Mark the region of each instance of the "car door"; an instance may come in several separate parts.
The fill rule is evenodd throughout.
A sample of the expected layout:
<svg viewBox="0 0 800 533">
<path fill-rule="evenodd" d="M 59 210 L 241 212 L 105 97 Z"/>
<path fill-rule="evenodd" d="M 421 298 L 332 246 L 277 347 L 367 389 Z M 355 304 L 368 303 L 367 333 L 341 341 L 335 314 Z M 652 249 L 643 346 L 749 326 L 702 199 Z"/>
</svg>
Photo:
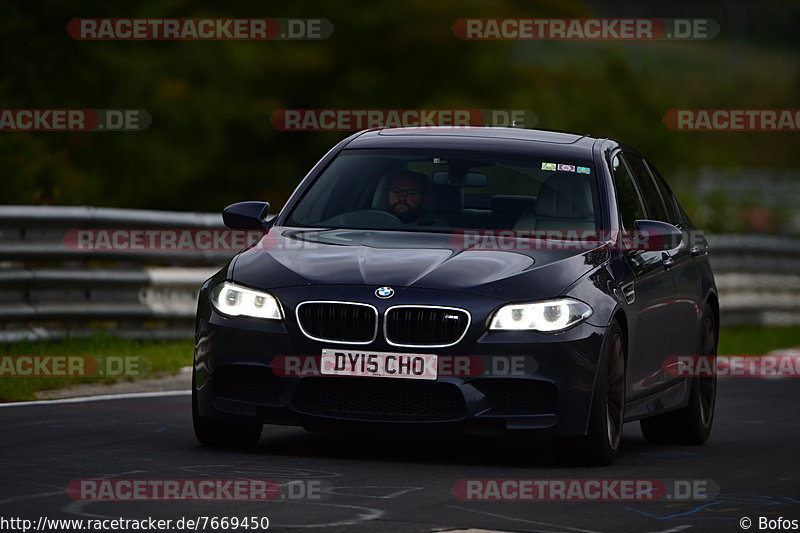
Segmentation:
<svg viewBox="0 0 800 533">
<path fill-rule="evenodd" d="M 622 288 L 632 312 L 628 349 L 628 369 L 629 399 L 643 396 L 658 389 L 668 377 L 662 370 L 665 360 L 671 353 L 670 339 L 673 329 L 675 288 L 669 266 L 671 258 L 667 252 L 635 248 L 625 251 L 626 258 L 634 275 L 632 286 Z M 664 208 L 658 195 L 656 204 L 647 194 L 653 194 L 647 187 L 640 187 L 634 167 L 627 162 L 629 154 L 618 153 L 612 157 L 612 170 L 620 208 L 621 226 L 625 231 L 634 232 L 634 220 L 663 216 L 658 207 Z"/>
<path fill-rule="evenodd" d="M 678 247 L 669 251 L 673 261 L 671 271 L 676 293 L 675 298 L 672 343 L 671 352 L 676 355 L 696 354 L 702 320 L 702 305 L 703 299 L 701 278 L 698 268 L 698 262 L 704 251 L 696 243 L 694 237 L 683 224 L 677 208 L 675 197 L 663 178 L 648 160 L 644 159 L 667 209 L 667 221 L 675 225 L 684 232 L 684 237 Z"/>
</svg>

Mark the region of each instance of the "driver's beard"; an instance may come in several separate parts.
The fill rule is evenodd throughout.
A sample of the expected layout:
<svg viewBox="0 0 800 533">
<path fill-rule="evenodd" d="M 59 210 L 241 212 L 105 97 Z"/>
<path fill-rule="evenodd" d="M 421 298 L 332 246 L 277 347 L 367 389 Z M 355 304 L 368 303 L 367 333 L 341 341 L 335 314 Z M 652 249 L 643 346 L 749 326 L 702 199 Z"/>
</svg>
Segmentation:
<svg viewBox="0 0 800 533">
<path fill-rule="evenodd" d="M 404 212 L 398 212 L 395 208 L 396 206 L 401 204 L 403 202 L 397 202 L 391 206 L 391 213 L 403 222 L 407 224 L 417 221 L 419 216 L 419 210 L 412 209 L 408 204 L 403 204 L 410 209 Z"/>
</svg>

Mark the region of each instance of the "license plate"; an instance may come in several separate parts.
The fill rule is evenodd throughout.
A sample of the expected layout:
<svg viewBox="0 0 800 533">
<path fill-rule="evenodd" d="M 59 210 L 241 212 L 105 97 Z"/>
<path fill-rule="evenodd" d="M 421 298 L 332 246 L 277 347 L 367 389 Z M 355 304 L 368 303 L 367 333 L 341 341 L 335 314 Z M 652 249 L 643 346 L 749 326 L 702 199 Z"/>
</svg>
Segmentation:
<svg viewBox="0 0 800 533">
<path fill-rule="evenodd" d="M 438 356 L 434 354 L 419 354 L 376 352 L 370 352 L 336 349 L 322 349 L 320 373 L 326 375 L 363 376 L 394 378 L 404 378 L 433 380 L 437 379 L 438 361 Z"/>
</svg>

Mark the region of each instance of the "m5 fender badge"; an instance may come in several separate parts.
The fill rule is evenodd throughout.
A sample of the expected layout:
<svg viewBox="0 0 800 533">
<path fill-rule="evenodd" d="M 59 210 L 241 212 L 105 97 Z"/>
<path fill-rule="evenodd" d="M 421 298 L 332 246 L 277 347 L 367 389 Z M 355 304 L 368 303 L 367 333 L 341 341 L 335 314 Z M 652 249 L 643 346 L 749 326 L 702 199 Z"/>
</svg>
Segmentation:
<svg viewBox="0 0 800 533">
<path fill-rule="evenodd" d="M 392 288 L 384 286 L 376 289 L 375 294 L 378 298 L 384 299 L 391 298 L 395 292 Z"/>
</svg>

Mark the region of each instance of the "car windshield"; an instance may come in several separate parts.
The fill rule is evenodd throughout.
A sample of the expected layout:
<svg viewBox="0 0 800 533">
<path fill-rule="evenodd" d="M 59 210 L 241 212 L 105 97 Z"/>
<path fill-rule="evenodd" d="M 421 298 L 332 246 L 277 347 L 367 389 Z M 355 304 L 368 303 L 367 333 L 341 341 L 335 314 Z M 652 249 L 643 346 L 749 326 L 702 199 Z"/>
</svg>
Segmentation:
<svg viewBox="0 0 800 533">
<path fill-rule="evenodd" d="M 286 225 L 298 227 L 370 229 L 412 231 L 453 232 L 466 229 L 561 230 L 593 230 L 601 228 L 595 167 L 588 161 L 494 153 L 438 150 L 343 150 L 306 191 L 287 218 Z"/>
</svg>

